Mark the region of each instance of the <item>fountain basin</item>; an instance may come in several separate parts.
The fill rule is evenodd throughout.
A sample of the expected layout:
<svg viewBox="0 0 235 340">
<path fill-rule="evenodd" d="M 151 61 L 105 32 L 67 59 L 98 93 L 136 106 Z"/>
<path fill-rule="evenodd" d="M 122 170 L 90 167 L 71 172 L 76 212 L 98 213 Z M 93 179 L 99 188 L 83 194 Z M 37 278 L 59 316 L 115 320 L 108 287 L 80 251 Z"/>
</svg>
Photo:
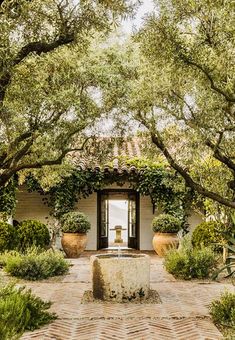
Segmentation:
<svg viewBox="0 0 235 340">
<path fill-rule="evenodd" d="M 148 255 L 140 254 L 122 254 L 121 256 L 110 254 L 105 255 L 97 255 L 91 256 L 92 275 L 93 297 L 100 300 L 109 301 L 123 302 L 135 300 L 143 300 L 148 298 L 150 289 L 150 259 Z"/>
</svg>

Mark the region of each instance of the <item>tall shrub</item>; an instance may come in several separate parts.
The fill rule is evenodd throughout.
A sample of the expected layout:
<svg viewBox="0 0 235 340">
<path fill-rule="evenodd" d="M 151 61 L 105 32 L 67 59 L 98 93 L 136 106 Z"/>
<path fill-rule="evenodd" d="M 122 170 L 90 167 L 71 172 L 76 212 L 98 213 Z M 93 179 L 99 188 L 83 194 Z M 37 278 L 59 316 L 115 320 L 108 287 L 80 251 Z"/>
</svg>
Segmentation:
<svg viewBox="0 0 235 340">
<path fill-rule="evenodd" d="M 34 220 L 26 220 L 22 222 L 21 222 L 18 229 L 19 239 L 20 245 L 20 249 L 23 250 L 33 246 L 44 248 L 48 247 L 50 243 L 50 234 L 48 229 L 46 225 L 41 222 Z"/>
<path fill-rule="evenodd" d="M 5 251 L 15 249 L 18 245 L 19 240 L 18 237 L 18 233 L 16 229 L 12 225 L 5 222 L 0 222 L 0 253 Z"/>
<path fill-rule="evenodd" d="M 192 242 L 193 246 L 198 248 L 202 246 L 208 247 L 209 246 L 216 250 L 220 250 L 222 249 L 224 244 L 226 244 L 226 238 L 229 234 L 230 231 L 231 233 L 231 228 L 220 222 L 214 221 L 205 221 L 207 222 L 203 222 L 197 226 L 193 232 L 192 237 Z"/>
</svg>

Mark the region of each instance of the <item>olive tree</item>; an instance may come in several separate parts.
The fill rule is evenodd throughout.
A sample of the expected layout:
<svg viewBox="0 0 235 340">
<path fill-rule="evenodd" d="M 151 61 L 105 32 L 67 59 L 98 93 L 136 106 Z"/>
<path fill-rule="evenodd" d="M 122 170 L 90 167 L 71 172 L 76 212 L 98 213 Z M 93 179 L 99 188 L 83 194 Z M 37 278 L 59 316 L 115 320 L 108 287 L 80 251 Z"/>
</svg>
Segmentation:
<svg viewBox="0 0 235 340">
<path fill-rule="evenodd" d="M 127 98 L 128 110 L 132 112 L 134 118 L 142 124 L 149 132 L 152 142 L 163 154 L 169 163 L 184 179 L 187 185 L 203 196 L 231 208 L 235 208 L 235 156 L 234 152 L 235 138 L 235 94 L 234 90 L 235 82 L 234 46 L 235 38 L 234 32 L 235 22 L 234 4 L 230 1 L 217 0 L 156 0 L 156 12 L 152 14 L 145 20 L 144 27 L 133 37 L 139 46 L 138 61 L 136 66 L 137 74 L 128 88 L 132 87 Z M 208 180 L 201 181 L 200 172 L 200 161 L 205 160 L 207 156 L 211 159 L 211 169 L 216 173 L 216 164 L 220 164 L 220 176 L 211 178 L 210 184 Z M 178 144 L 172 145 L 174 140 L 169 132 L 172 126 L 176 126 Z M 217 179 L 226 182 L 224 190 L 214 185 Z"/>
<path fill-rule="evenodd" d="M 99 57 L 90 55 L 95 53 L 96 49 L 89 49 L 92 38 L 96 38 L 97 32 L 103 35 L 107 34 L 122 16 L 131 14 L 133 7 L 133 3 L 123 0 L 110 1 L 106 0 L 84 0 L 80 1 L 66 0 L 2 0 L 0 4 L 0 150 L 0 187 L 4 186 L 12 176 L 22 169 L 33 169 L 51 165 L 60 164 L 68 152 L 82 149 L 87 138 L 83 132 L 101 114 L 101 107 L 92 94 L 91 88 L 101 91 L 105 80 L 99 68 Z"/>
</svg>

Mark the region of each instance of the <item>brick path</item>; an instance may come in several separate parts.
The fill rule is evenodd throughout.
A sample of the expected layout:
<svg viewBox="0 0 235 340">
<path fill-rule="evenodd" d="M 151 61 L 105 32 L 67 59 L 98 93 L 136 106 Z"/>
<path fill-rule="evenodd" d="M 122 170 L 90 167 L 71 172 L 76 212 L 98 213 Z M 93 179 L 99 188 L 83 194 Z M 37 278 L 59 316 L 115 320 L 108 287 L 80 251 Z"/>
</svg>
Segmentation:
<svg viewBox="0 0 235 340">
<path fill-rule="evenodd" d="M 91 289 L 89 260 L 90 252 L 86 252 L 81 258 L 71 261 L 73 265 L 70 270 L 70 274 L 64 277 L 25 284 L 37 295 L 46 300 L 51 300 L 53 304 L 51 310 L 56 312 L 59 317 L 56 321 L 49 325 L 33 332 L 25 333 L 21 340 L 108 340 L 112 339 L 121 340 L 149 340 L 153 339 L 160 340 L 169 340 L 173 339 L 186 340 L 196 340 L 205 339 L 210 340 L 221 339 L 222 335 L 210 320 L 207 306 L 213 298 L 217 298 L 224 289 L 234 291 L 234 287 L 229 284 L 189 281 L 177 281 L 165 271 L 162 265 L 162 260 L 155 255 L 151 254 L 151 288 L 157 290 L 163 303 L 161 304 L 113 304 L 109 303 L 99 304 L 95 303 L 81 304 L 81 299 L 85 290 Z"/>
</svg>

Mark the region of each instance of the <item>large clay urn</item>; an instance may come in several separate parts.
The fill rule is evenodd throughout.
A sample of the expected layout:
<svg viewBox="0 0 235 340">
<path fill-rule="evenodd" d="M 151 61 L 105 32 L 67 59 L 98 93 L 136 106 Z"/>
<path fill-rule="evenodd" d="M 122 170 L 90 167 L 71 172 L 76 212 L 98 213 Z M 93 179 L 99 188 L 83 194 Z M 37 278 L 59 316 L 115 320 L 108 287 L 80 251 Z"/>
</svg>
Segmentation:
<svg viewBox="0 0 235 340">
<path fill-rule="evenodd" d="M 76 211 L 72 211 L 63 215 L 61 219 L 62 229 L 62 238 L 61 242 L 63 249 L 66 254 L 68 258 L 75 258 L 79 257 L 86 247 L 87 243 L 87 231 L 90 229 L 91 225 L 86 215 L 83 213 Z"/>
<path fill-rule="evenodd" d="M 177 248 L 179 244 L 179 241 L 176 233 L 166 233 L 156 232 L 154 235 L 152 242 L 154 250 L 160 257 L 164 257 L 167 251 L 172 248 Z"/>
<path fill-rule="evenodd" d="M 165 256 L 166 253 L 169 249 L 178 247 L 179 241 L 177 235 L 181 227 L 182 223 L 182 221 L 178 218 L 174 216 L 169 214 L 164 213 L 154 217 L 154 218 L 152 222 L 152 229 L 154 233 L 153 242 L 152 240 L 153 247 L 156 253 L 161 257 Z"/>
<path fill-rule="evenodd" d="M 68 258 L 75 258 L 79 257 L 86 247 L 87 243 L 87 234 L 85 233 L 69 233 L 65 232 L 67 233 L 63 233 L 61 242 L 62 244 L 63 249 Z"/>
</svg>

